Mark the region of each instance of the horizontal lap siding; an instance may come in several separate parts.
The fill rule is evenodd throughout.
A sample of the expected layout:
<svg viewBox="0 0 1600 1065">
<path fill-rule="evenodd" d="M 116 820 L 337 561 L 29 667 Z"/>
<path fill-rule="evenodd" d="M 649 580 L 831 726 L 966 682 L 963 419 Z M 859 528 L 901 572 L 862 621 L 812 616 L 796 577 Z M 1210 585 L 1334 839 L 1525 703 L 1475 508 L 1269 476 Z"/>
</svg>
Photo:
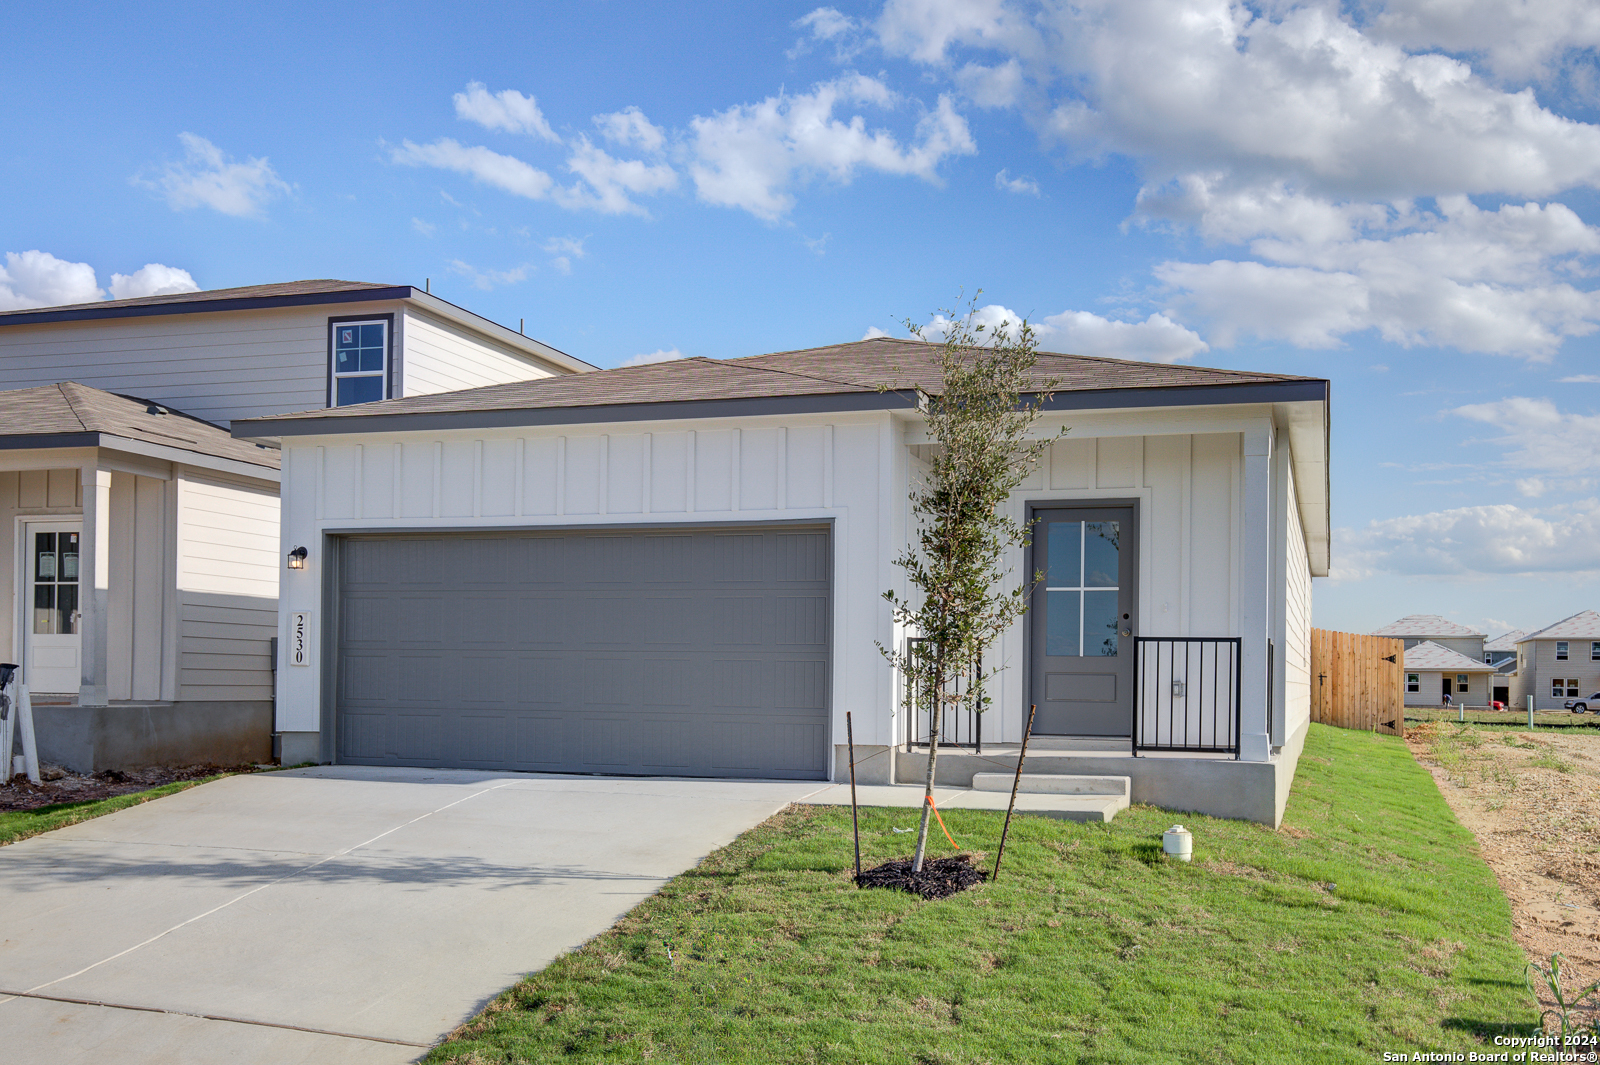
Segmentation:
<svg viewBox="0 0 1600 1065">
<path fill-rule="evenodd" d="M 415 311 L 407 311 L 403 325 L 403 395 L 411 396 L 438 393 L 550 376 L 555 372 L 552 367 L 521 355 L 484 337 Z"/>
<path fill-rule="evenodd" d="M 159 316 L 9 327 L 0 331 L 0 386 L 10 389 L 47 385 L 67 380 L 167 404 L 200 418 L 225 424 L 234 419 L 318 408 L 326 405 L 328 315 L 349 312 L 347 306 Z"/>
<path fill-rule="evenodd" d="M 277 494 L 269 487 L 197 477 L 191 473 L 181 481 L 178 511 L 179 700 L 262 700 L 272 698 L 271 638 L 276 634 L 279 571 L 279 510 Z"/>
</svg>

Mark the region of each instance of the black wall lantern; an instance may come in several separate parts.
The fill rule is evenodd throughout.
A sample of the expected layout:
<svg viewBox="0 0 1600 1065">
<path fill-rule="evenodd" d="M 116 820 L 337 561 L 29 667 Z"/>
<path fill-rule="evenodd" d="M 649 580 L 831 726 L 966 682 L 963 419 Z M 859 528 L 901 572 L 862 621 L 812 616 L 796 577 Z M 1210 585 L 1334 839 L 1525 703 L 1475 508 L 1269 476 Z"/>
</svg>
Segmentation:
<svg viewBox="0 0 1600 1065">
<path fill-rule="evenodd" d="M 308 554 L 307 549 L 303 546 L 297 546 L 287 554 L 287 565 L 290 570 L 304 570 Z"/>
</svg>

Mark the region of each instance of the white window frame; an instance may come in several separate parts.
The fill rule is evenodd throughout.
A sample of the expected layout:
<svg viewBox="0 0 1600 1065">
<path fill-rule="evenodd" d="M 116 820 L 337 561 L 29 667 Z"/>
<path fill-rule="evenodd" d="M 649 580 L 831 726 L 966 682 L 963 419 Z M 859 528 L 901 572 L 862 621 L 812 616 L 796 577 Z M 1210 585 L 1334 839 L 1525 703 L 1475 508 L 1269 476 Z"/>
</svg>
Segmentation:
<svg viewBox="0 0 1600 1065">
<path fill-rule="evenodd" d="M 1565 698 L 1566 682 L 1564 678 L 1552 678 L 1551 683 L 1551 697 L 1557 699 Z"/>
<path fill-rule="evenodd" d="M 1408 673 L 1406 676 L 1406 691 L 1409 693 L 1420 693 L 1420 675 L 1416 673 Z"/>
<path fill-rule="evenodd" d="M 1555 659 L 1558 661 L 1565 661 L 1569 659 L 1569 641 L 1557 641 L 1555 645 Z"/>
<path fill-rule="evenodd" d="M 1469 693 L 1470 687 L 1470 676 L 1467 674 L 1457 674 L 1457 694 Z"/>
<path fill-rule="evenodd" d="M 1600 661 L 1600 641 L 1591 641 L 1591 661 Z"/>
<path fill-rule="evenodd" d="M 392 314 L 329 319 L 328 357 L 328 395 L 327 404 L 330 409 L 338 407 L 338 387 L 341 380 L 368 378 L 378 378 L 382 385 L 379 400 L 392 398 L 394 349 L 394 323 Z M 350 371 L 341 373 L 336 370 L 337 337 L 338 329 L 378 324 L 384 331 L 382 368 L 377 371 Z"/>
</svg>

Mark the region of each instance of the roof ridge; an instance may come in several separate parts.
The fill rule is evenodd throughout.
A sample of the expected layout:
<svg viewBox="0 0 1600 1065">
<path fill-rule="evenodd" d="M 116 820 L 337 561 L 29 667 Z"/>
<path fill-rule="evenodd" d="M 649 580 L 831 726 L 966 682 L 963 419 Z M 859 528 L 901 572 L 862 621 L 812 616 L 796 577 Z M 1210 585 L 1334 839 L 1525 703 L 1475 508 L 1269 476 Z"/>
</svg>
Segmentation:
<svg viewBox="0 0 1600 1065">
<path fill-rule="evenodd" d="M 89 387 L 72 381 L 57 382 L 55 386 L 62 397 L 73 417 L 77 420 L 84 431 L 92 431 L 90 426 L 84 418 L 72 396 L 67 390 L 69 385 L 75 388 Z"/>
<path fill-rule="evenodd" d="M 1585 609 L 1558 620 L 1540 629 L 1527 634 L 1519 643 L 1538 638 L 1543 633 L 1582 616 L 1589 614 L 1600 616 L 1597 612 L 1591 609 Z"/>
</svg>

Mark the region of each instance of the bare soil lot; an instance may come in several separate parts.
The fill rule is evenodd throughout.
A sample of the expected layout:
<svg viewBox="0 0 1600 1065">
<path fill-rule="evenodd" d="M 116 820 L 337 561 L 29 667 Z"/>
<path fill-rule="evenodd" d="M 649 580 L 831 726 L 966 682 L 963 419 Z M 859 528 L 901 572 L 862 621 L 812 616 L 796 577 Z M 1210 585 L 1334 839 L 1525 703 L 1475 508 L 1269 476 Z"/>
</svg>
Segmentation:
<svg viewBox="0 0 1600 1065">
<path fill-rule="evenodd" d="M 1600 978 L 1600 740 L 1592 734 L 1553 734 L 1438 722 L 1412 727 L 1406 739 L 1417 759 L 1432 772 L 1444 797 L 1462 824 L 1477 836 L 1484 856 L 1512 904 L 1515 937 L 1531 961 L 1545 963 L 1554 952 L 1564 953 L 1570 965 L 1569 990 Z M 1579 1013 L 1585 1024 L 1600 1017 L 1599 1007 Z M 1555 1005 L 1540 986 L 1542 1007 Z"/>
</svg>

